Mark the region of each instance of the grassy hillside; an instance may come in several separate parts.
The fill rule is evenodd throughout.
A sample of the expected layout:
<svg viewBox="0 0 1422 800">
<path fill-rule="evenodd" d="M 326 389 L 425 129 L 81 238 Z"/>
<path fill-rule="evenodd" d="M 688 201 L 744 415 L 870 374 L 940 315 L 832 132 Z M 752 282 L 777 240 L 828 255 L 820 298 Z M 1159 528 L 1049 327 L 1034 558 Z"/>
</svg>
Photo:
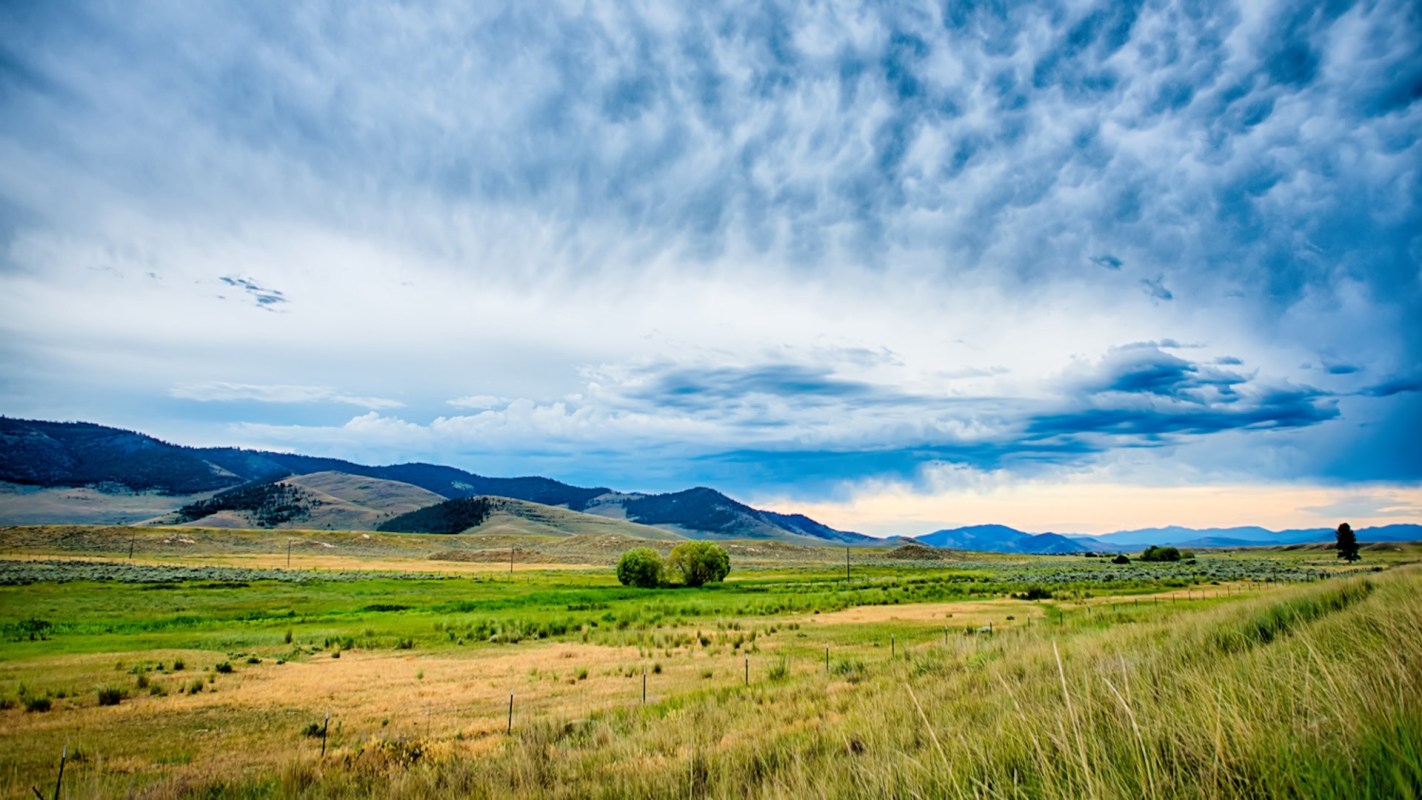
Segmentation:
<svg viewBox="0 0 1422 800">
<path fill-rule="evenodd" d="M 582 535 L 612 535 L 645 540 L 682 540 L 681 536 L 663 529 L 526 501 L 497 497 L 478 497 L 453 500 L 405 514 L 381 524 L 379 530 L 394 532 L 452 534 L 459 533 L 559 536 Z"/>
</svg>

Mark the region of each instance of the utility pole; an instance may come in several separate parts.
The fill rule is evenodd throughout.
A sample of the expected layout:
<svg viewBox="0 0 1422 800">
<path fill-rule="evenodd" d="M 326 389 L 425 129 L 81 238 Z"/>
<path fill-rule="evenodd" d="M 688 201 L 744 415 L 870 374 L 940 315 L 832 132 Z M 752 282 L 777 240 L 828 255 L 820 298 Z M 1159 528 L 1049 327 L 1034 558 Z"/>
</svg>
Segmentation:
<svg viewBox="0 0 1422 800">
<path fill-rule="evenodd" d="M 848 582 L 850 579 L 850 548 L 846 545 L 846 581 Z"/>
</svg>

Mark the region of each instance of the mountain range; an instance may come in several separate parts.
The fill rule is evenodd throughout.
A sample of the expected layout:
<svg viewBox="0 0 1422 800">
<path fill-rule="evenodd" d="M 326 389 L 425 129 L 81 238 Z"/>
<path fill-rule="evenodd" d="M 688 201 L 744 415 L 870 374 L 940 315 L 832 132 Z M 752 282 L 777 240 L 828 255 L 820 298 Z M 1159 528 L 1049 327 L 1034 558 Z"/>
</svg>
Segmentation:
<svg viewBox="0 0 1422 800">
<path fill-rule="evenodd" d="M 0 480 L 9 485 L 0 495 L 0 523 L 85 522 L 140 522 L 232 527 L 382 528 L 398 516 L 425 512 L 413 522 L 397 523 L 443 530 L 459 519 L 475 520 L 467 512 L 480 504 L 435 509 L 441 504 L 481 497 L 499 501 L 497 514 L 479 516 L 476 528 L 513 515 L 525 521 L 524 529 L 617 532 L 641 538 L 753 538 L 807 544 L 882 544 L 880 539 L 832 528 L 804 516 L 754 509 L 706 486 L 665 494 L 623 493 L 603 487 L 577 487 L 544 477 L 491 478 L 447 466 L 416 463 L 372 467 L 338 459 L 234 448 L 192 448 L 171 444 L 143 434 L 84 422 L 50 422 L 0 417 Z"/>
<path fill-rule="evenodd" d="M 1098 535 L 1046 533 L 1032 534 L 1001 525 L 979 525 L 941 530 L 915 537 L 915 541 L 935 547 L 1006 553 L 1039 554 L 1063 554 L 1093 552 L 1126 552 L 1142 550 L 1152 545 L 1168 545 L 1186 548 L 1232 548 L 1327 543 L 1335 541 L 1335 530 L 1331 528 L 1301 529 L 1274 531 L 1260 527 L 1245 527 L 1198 529 L 1177 526 L 1131 530 Z M 1405 523 L 1357 529 L 1356 533 L 1360 542 L 1374 543 L 1381 542 L 1422 541 L 1422 525 Z"/>
<path fill-rule="evenodd" d="M 490 478 L 453 467 L 421 463 L 370 466 L 337 459 L 236 448 L 194 448 L 171 444 L 143 434 L 85 422 L 50 422 L 0 417 L 0 524 L 88 523 L 377 530 L 438 533 L 618 534 L 643 539 L 761 539 L 803 544 L 900 545 L 909 542 L 947 549 L 1030 554 L 1137 551 L 1153 544 L 1195 548 L 1288 545 L 1333 541 L 1332 528 L 1273 531 L 1259 527 L 1195 529 L 1180 527 L 1149 528 L 1101 534 L 1029 533 L 1001 525 L 979 525 L 946 529 L 915 537 L 876 538 L 833 528 L 802 515 L 755 509 L 706 486 L 660 494 L 618 492 L 605 487 L 578 487 L 544 477 Z M 1422 525 L 1398 524 L 1357 530 L 1361 542 L 1422 541 Z"/>
</svg>

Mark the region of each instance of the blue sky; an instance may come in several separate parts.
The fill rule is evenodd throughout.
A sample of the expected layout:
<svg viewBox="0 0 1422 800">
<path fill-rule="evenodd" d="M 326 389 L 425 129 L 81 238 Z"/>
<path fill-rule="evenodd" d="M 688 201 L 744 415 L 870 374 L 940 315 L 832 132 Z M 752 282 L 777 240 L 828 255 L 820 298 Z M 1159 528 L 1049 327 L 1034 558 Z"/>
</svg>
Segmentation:
<svg viewBox="0 0 1422 800">
<path fill-rule="evenodd" d="M 383 462 L 429 459 L 492 475 L 534 474 L 637 491 L 711 484 L 735 496 L 878 534 L 980 522 L 1084 531 L 1169 523 L 1354 524 L 1422 520 L 1422 11 L 1405 0 L 1364 3 L 708 3 L 679 8 L 667 3 L 7 3 L 0 7 L 0 414 L 113 423 L 189 444 L 235 444 Z"/>
</svg>

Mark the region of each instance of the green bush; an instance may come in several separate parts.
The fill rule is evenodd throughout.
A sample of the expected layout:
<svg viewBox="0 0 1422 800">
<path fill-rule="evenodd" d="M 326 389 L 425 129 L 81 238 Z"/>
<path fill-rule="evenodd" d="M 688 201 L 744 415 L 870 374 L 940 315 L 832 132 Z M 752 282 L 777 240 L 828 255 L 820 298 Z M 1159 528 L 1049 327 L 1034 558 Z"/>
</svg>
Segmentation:
<svg viewBox="0 0 1422 800">
<path fill-rule="evenodd" d="M 1144 562 L 1178 562 L 1181 558 L 1181 553 L 1177 548 L 1170 546 L 1159 547 L 1151 544 L 1142 554 L 1139 559 Z"/>
<path fill-rule="evenodd" d="M 99 689 L 97 695 L 98 705 L 103 706 L 111 706 L 118 705 L 126 695 L 125 690 L 119 687 L 113 686 L 109 686 Z"/>
<path fill-rule="evenodd" d="M 781 658 L 778 662 L 772 664 L 768 672 L 769 679 L 773 681 L 780 681 L 786 679 L 790 673 L 788 662 L 785 658 Z"/>
<path fill-rule="evenodd" d="M 1117 554 L 1112 560 L 1112 564 L 1125 565 L 1130 563 L 1130 558 L 1124 554 Z"/>
<path fill-rule="evenodd" d="M 690 541 L 677 545 L 671 552 L 667 565 L 668 569 L 681 575 L 683 581 L 687 586 L 698 587 L 706 583 L 723 581 L 730 571 L 730 563 L 728 554 L 722 547 L 712 542 L 700 541 Z"/>
<path fill-rule="evenodd" d="M 46 712 L 50 710 L 52 705 L 52 701 L 49 695 L 38 695 L 34 696 L 27 696 L 23 698 L 24 705 L 27 712 Z"/>
<path fill-rule="evenodd" d="M 214 670 L 218 673 L 225 674 L 229 674 L 233 672 L 233 667 L 229 662 L 223 661 L 215 665 Z"/>
<path fill-rule="evenodd" d="M 654 588 L 662 582 L 664 566 L 661 556 L 653 549 L 646 547 L 638 547 L 627 550 L 621 557 L 616 568 L 618 579 L 622 585 L 646 588 Z"/>
</svg>

